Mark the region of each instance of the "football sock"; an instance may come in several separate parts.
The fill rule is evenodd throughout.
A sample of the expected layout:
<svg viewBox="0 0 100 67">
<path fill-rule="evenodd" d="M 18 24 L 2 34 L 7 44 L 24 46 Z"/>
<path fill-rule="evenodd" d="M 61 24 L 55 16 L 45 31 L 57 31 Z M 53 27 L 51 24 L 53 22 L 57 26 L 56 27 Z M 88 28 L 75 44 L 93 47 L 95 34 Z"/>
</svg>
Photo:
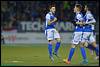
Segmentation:
<svg viewBox="0 0 100 67">
<path fill-rule="evenodd" d="M 96 49 L 94 49 L 97 57 L 98 55 L 99 57 L 99 47 L 98 46 L 94 48 Z"/>
<path fill-rule="evenodd" d="M 49 56 L 52 57 L 52 44 L 49 43 L 48 46 Z"/>
<path fill-rule="evenodd" d="M 68 59 L 68 61 L 71 61 L 71 59 L 74 53 L 75 49 L 76 48 L 71 48 L 70 51 Z"/>
<path fill-rule="evenodd" d="M 80 48 L 83 59 L 86 59 L 86 53 L 84 47 L 82 47 Z"/>
<path fill-rule="evenodd" d="M 60 42 L 57 42 L 55 48 L 54 52 L 57 54 L 58 50 L 60 46 Z"/>
</svg>

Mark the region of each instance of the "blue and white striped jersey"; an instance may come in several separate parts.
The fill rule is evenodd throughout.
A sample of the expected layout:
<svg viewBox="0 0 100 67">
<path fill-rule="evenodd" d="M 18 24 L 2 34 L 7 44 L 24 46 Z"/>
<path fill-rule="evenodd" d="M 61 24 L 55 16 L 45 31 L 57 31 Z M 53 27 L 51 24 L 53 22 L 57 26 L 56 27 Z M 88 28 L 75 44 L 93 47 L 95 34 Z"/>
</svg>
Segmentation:
<svg viewBox="0 0 100 67">
<path fill-rule="evenodd" d="M 75 22 L 83 22 L 84 18 L 83 20 L 83 15 L 80 11 L 80 13 L 76 13 L 75 20 Z M 82 32 L 83 30 L 83 26 L 79 25 L 78 23 L 75 28 L 75 32 Z"/>
<path fill-rule="evenodd" d="M 45 29 L 50 29 L 55 28 L 55 24 L 57 23 L 54 22 L 50 24 L 48 24 L 48 20 L 53 20 L 55 17 L 52 12 L 48 12 L 50 13 L 47 13 L 45 19 L 46 17 Z"/>
<path fill-rule="evenodd" d="M 92 32 L 94 29 L 94 25 L 89 23 L 95 23 L 96 21 L 90 11 L 87 11 L 84 17 L 84 20 L 86 24 L 84 27 L 84 32 Z"/>
</svg>

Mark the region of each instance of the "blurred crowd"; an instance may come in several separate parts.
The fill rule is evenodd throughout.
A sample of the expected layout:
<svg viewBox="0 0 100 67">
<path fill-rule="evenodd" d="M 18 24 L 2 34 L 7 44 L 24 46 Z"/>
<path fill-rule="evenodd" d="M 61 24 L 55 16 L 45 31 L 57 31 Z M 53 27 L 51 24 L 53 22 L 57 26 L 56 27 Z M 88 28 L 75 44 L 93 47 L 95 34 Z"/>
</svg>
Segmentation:
<svg viewBox="0 0 100 67">
<path fill-rule="evenodd" d="M 14 28 L 16 29 L 19 22 L 22 21 L 36 21 L 40 20 L 41 21 L 45 21 L 45 16 L 48 11 L 49 11 L 48 6 L 51 4 L 49 3 L 53 3 L 50 1 L 1 1 L 1 25 L 2 29 Z M 99 8 L 98 10 L 99 6 L 99 3 L 95 1 L 79 1 L 81 2 L 77 1 L 56 1 L 56 2 L 52 2 L 55 3 L 56 5 L 56 15 L 60 22 L 61 21 L 70 21 L 74 19 L 72 19 L 73 17 L 73 10 L 75 3 L 81 3 L 82 5 L 86 4 L 90 4 L 92 9 L 92 11 L 97 21 L 99 18 L 97 15 L 99 15 Z"/>
</svg>

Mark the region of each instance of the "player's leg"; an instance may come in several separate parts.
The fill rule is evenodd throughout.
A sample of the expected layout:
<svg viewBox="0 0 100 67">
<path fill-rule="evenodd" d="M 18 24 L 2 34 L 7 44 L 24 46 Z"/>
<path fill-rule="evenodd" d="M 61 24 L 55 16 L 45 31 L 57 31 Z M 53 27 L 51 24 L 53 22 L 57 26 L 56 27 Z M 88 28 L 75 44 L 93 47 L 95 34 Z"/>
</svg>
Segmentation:
<svg viewBox="0 0 100 67">
<path fill-rule="evenodd" d="M 89 41 L 88 39 L 87 42 L 83 45 L 90 50 L 91 55 L 93 55 L 94 49 L 94 48 Z M 95 32 L 87 32 L 90 34 L 92 33 L 92 35 L 95 39 Z"/>
<path fill-rule="evenodd" d="M 91 55 L 95 54 L 94 53 L 94 48 L 90 43 L 89 46 L 92 46 L 93 50 L 89 50 L 91 51 Z M 94 29 L 93 32 L 92 31 L 94 38 L 95 40 L 96 38 L 96 34 Z"/>
<path fill-rule="evenodd" d="M 46 30 L 46 33 L 45 33 L 47 37 L 48 43 L 48 48 L 49 56 L 52 62 L 54 62 L 53 55 L 52 56 L 52 51 L 53 39 L 53 34 L 52 29 L 50 29 Z"/>
<path fill-rule="evenodd" d="M 80 44 L 80 48 L 83 59 L 82 64 L 87 64 L 88 62 L 85 49 L 84 48 L 83 44 Z"/>
<path fill-rule="evenodd" d="M 70 63 L 75 51 L 76 44 L 72 44 L 70 50 L 68 58 L 66 62 L 67 64 L 71 64 Z"/>
<path fill-rule="evenodd" d="M 90 50 L 91 55 L 93 55 L 94 49 L 94 48 L 90 43 L 86 42 L 85 42 L 84 46 Z"/>
<path fill-rule="evenodd" d="M 97 45 L 98 49 L 98 53 L 95 58 L 97 60 L 99 60 L 99 45 Z"/>
<path fill-rule="evenodd" d="M 96 37 L 95 32 L 91 32 L 90 41 L 92 44 L 91 46 L 93 47 L 96 54 L 96 58 L 94 59 L 98 60 L 99 58 L 99 48 L 97 44 L 96 43 Z"/>
<path fill-rule="evenodd" d="M 84 46 L 90 50 L 94 50 L 94 48 L 90 43 L 86 42 L 85 42 Z"/>
<path fill-rule="evenodd" d="M 94 46 L 94 50 L 96 54 L 96 55 L 98 58 L 96 59 L 99 59 L 99 48 L 96 43 L 95 39 L 92 35 L 91 33 L 90 39 L 90 43 L 91 41 L 93 48 Z"/>
<path fill-rule="evenodd" d="M 85 44 L 84 45 L 86 48 L 90 49 L 93 54 L 93 51 L 95 51 L 96 52 L 96 56 L 98 59 L 99 47 L 97 46 L 97 49 L 95 48 L 96 47 L 95 37 L 94 37 L 92 32 L 89 32 L 87 33 L 88 34 L 88 37 L 87 38 L 88 38 L 88 43 L 85 42 Z M 93 45 L 95 45 L 93 46 Z M 95 47 L 94 47 L 95 46 Z"/>
<path fill-rule="evenodd" d="M 53 56 L 52 53 L 52 46 L 53 42 L 54 41 L 50 40 L 48 42 L 48 48 L 49 56 L 52 62 L 54 62 Z"/>
<path fill-rule="evenodd" d="M 56 40 L 56 45 L 54 50 L 54 54 L 57 55 L 58 53 L 59 47 L 60 49 L 61 41 L 60 36 L 57 30 L 55 28 L 54 37 Z"/>
<path fill-rule="evenodd" d="M 74 54 L 76 45 L 74 44 L 72 44 L 70 50 L 69 55 L 67 59 L 63 59 L 63 60 L 66 64 L 70 64 L 71 62 L 71 60 Z"/>
<path fill-rule="evenodd" d="M 81 33 L 77 32 L 74 32 L 73 36 L 72 43 L 69 54 L 68 58 L 63 60 L 66 64 L 70 64 L 72 57 L 74 54 L 76 45 L 79 44 L 80 36 Z"/>
<path fill-rule="evenodd" d="M 61 43 L 60 38 L 58 38 L 57 37 L 56 42 L 55 48 L 53 54 L 57 56 L 58 57 L 59 57 L 58 53 Z"/>
<path fill-rule="evenodd" d="M 92 44 L 94 48 L 94 50 L 96 54 L 96 59 L 99 59 L 99 48 L 94 41 Z"/>
<path fill-rule="evenodd" d="M 85 45 L 88 35 L 88 33 L 84 32 L 82 34 L 80 47 L 81 52 L 83 59 L 82 64 L 87 64 L 88 63 L 86 55 L 86 52 L 84 48 L 84 43 Z"/>
</svg>

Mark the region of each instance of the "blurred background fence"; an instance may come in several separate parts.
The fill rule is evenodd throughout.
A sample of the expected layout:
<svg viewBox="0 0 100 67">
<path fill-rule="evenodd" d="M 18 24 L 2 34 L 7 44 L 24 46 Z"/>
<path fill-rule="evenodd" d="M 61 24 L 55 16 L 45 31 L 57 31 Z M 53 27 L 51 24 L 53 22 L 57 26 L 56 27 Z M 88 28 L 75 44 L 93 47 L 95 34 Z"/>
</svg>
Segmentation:
<svg viewBox="0 0 100 67">
<path fill-rule="evenodd" d="M 74 30 L 74 25 L 72 23 L 74 19 L 74 15 L 73 10 L 75 4 L 78 3 L 83 4 L 81 5 L 89 4 L 91 9 L 93 10 L 91 10 L 97 22 L 96 23 L 95 27 L 97 43 L 99 43 L 99 2 L 95 1 L 54 1 L 56 2 L 48 1 L 1 1 L 1 32 L 5 39 L 5 42 L 8 43 L 47 43 L 46 37 L 45 37 L 44 33 L 45 17 L 46 13 L 49 11 L 48 7 L 51 3 L 55 3 L 56 7 L 56 15 L 58 19 L 56 27 L 60 33 L 61 34 L 62 42 L 63 43 L 70 43 L 72 36 L 72 34 Z"/>
</svg>

